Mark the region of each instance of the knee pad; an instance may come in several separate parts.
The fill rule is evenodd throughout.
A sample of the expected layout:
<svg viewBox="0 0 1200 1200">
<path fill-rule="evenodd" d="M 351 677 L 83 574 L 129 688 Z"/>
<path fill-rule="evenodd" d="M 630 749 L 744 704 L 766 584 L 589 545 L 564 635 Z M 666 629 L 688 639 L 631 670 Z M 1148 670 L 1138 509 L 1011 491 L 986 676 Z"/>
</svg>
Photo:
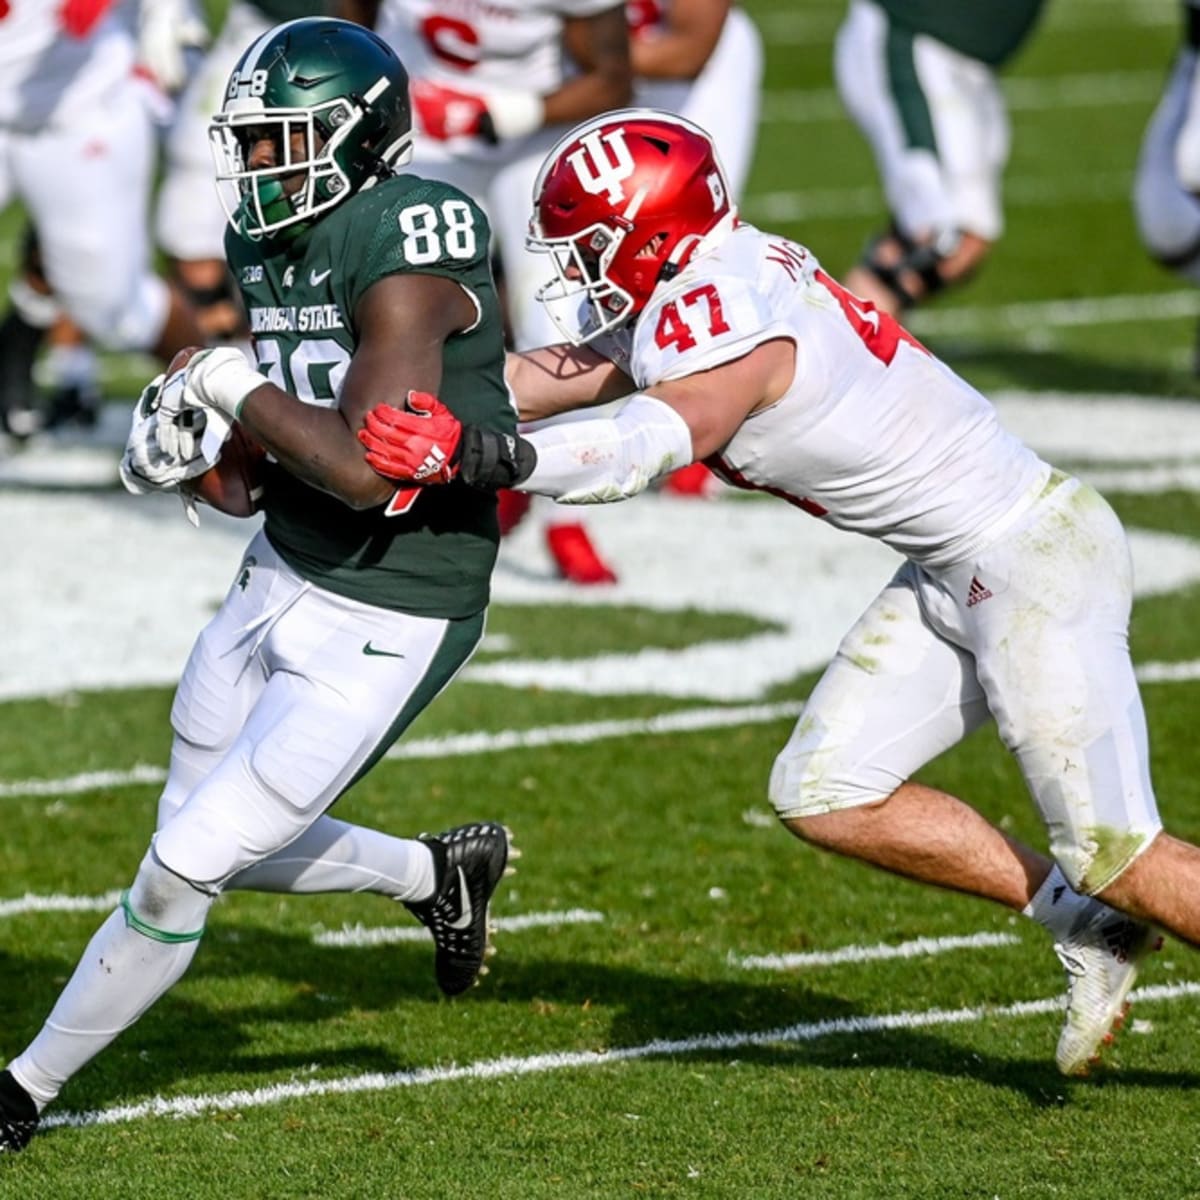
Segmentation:
<svg viewBox="0 0 1200 1200">
<path fill-rule="evenodd" d="M 871 781 L 864 770 L 856 775 L 849 767 L 840 771 L 829 755 L 817 749 L 794 751 L 786 749 L 775 760 L 770 777 L 768 795 L 775 812 L 781 820 L 799 819 L 884 801 L 904 780 L 893 779 Z"/>
<path fill-rule="evenodd" d="M 247 863 L 236 833 L 221 813 L 196 803 L 193 796 L 192 803 L 186 804 L 159 829 L 154 839 L 153 848 L 156 858 L 167 871 L 210 894 L 216 894 L 226 877 Z"/>
<path fill-rule="evenodd" d="M 216 893 L 204 890 L 171 869 L 161 860 L 153 843 L 143 859 L 132 886 L 122 895 L 121 902 L 127 925 L 155 941 L 177 942 L 198 940 L 203 932 L 207 914 Z"/>
</svg>

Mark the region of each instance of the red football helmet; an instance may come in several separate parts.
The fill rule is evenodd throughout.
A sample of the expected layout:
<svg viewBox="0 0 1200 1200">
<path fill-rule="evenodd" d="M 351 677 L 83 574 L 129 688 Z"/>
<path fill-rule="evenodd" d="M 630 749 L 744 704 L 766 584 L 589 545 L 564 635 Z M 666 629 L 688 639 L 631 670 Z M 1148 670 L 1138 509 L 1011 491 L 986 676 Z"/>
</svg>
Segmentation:
<svg viewBox="0 0 1200 1200">
<path fill-rule="evenodd" d="M 736 217 L 725 175 L 711 140 L 700 128 L 675 115 L 650 109 L 626 109 L 593 118 L 568 133 L 549 154 L 534 185 L 534 211 L 527 240 L 530 250 L 552 254 L 557 276 L 536 293 L 563 335 L 578 345 L 626 322 L 646 305 L 657 283 L 680 272 L 704 237 L 721 227 L 732 228 Z"/>
</svg>

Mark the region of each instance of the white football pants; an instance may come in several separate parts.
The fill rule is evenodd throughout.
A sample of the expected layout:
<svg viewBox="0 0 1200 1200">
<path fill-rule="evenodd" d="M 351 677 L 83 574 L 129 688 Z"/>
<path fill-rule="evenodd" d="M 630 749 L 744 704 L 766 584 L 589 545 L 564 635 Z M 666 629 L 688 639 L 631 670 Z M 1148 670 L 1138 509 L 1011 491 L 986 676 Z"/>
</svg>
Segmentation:
<svg viewBox="0 0 1200 1200">
<path fill-rule="evenodd" d="M 906 562 L 852 628 L 811 696 L 771 774 L 771 800 L 782 818 L 802 817 L 884 800 L 916 771 L 993 716 L 1003 742 L 1015 756 L 1048 831 L 1051 852 L 1074 889 L 1090 895 L 1106 888 L 1149 844 L 1161 827 L 1149 774 L 1146 724 L 1127 643 L 1133 578 L 1123 527 L 1099 493 L 1056 472 L 1041 500 L 1002 539 L 961 564 L 934 572 Z"/>
</svg>

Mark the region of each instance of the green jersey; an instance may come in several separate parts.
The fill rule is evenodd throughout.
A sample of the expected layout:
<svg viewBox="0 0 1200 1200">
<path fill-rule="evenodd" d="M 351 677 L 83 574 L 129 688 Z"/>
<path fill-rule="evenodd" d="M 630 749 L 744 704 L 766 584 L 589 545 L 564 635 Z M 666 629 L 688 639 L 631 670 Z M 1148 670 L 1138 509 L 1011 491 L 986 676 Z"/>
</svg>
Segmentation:
<svg viewBox="0 0 1200 1200">
<path fill-rule="evenodd" d="M 439 398 L 464 422 L 507 433 L 515 433 L 516 413 L 505 381 L 502 321 L 489 263 L 489 228 L 483 212 L 457 188 L 402 174 L 359 193 L 324 215 L 297 243 L 250 242 L 231 229 L 226 236 L 226 255 L 245 302 L 261 372 L 278 386 L 307 403 L 333 408 L 356 345 L 355 306 L 372 285 L 391 274 L 408 273 L 442 276 L 458 282 L 475 300 L 480 318 L 469 331 L 451 336 L 445 344 Z M 273 463 L 268 466 L 264 502 L 266 535 L 291 568 L 323 588 L 370 604 L 425 616 L 459 618 L 485 608 L 499 539 L 494 494 L 455 483 L 409 492 L 410 508 L 398 503 L 358 512 Z"/>
<path fill-rule="evenodd" d="M 1035 23 L 1046 0 L 874 0 L 888 14 L 891 25 L 914 35 L 924 34 L 936 39 L 965 55 L 993 66 L 999 66 L 1015 53 Z"/>
</svg>

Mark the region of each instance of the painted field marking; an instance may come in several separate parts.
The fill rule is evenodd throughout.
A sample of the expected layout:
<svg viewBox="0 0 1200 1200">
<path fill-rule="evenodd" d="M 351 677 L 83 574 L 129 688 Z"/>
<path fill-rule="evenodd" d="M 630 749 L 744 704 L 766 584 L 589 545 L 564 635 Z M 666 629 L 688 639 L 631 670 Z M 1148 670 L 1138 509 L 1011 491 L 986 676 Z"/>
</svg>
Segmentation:
<svg viewBox="0 0 1200 1200">
<path fill-rule="evenodd" d="M 0 918 L 35 913 L 102 912 L 112 910 L 119 901 L 121 891 L 112 891 L 96 896 L 70 896 L 58 894 L 40 895 L 28 893 L 21 897 L 8 900 L 0 900 Z"/>
<path fill-rule="evenodd" d="M 371 947 L 401 943 L 428 941 L 431 936 L 430 931 L 423 927 L 402 926 L 370 927 L 357 924 L 337 930 L 325 930 L 315 933 L 312 939 L 314 944 L 322 947 L 349 948 Z M 602 923 L 605 919 L 604 914 L 595 910 L 575 909 L 526 914 L 504 917 L 490 917 L 488 922 L 492 929 L 508 933 L 574 924 Z"/>
<path fill-rule="evenodd" d="M 1020 944 L 1021 939 L 1015 935 L 980 932 L 970 935 L 933 938 L 922 937 L 896 944 L 856 945 L 843 947 L 836 950 L 751 956 L 729 955 L 730 963 L 741 968 L 781 971 L 821 966 L 934 956 L 956 950 L 999 947 Z"/>
<path fill-rule="evenodd" d="M 648 736 L 768 723 L 798 716 L 804 702 L 799 700 L 772 704 L 689 709 L 648 718 L 592 722 L 516 730 L 445 735 L 399 743 L 385 757 L 389 759 L 435 759 L 564 745 L 579 745 L 619 737 Z M 58 797 L 123 786 L 159 784 L 166 780 L 166 769 L 139 763 L 132 769 L 91 772 L 55 779 L 30 779 L 0 783 L 0 799 Z M 1186 682 L 1200 679 L 1200 659 L 1180 662 L 1140 664 L 1134 671 L 1140 682 Z"/>
<path fill-rule="evenodd" d="M 642 1044 L 599 1051 L 553 1052 L 523 1057 L 507 1056 L 460 1066 L 432 1067 L 400 1072 L 373 1072 L 333 1079 L 298 1080 L 256 1088 L 170 1098 L 158 1096 L 136 1103 L 83 1112 L 48 1113 L 42 1120 L 42 1129 L 115 1125 L 151 1117 L 193 1118 L 207 1114 L 264 1107 L 295 1099 L 385 1091 L 459 1081 L 477 1081 L 537 1075 L 562 1070 L 607 1067 L 638 1060 L 807 1043 L 835 1036 L 868 1036 L 872 1034 L 968 1024 L 1007 1018 L 1047 1015 L 1062 1012 L 1062 996 L 1004 1005 L 902 1012 L 805 1022 L 763 1031 L 738 1031 L 675 1039 L 656 1039 Z M 1142 988 L 1132 993 L 1132 1000 L 1143 1003 L 1200 996 L 1200 981 Z"/>
</svg>

